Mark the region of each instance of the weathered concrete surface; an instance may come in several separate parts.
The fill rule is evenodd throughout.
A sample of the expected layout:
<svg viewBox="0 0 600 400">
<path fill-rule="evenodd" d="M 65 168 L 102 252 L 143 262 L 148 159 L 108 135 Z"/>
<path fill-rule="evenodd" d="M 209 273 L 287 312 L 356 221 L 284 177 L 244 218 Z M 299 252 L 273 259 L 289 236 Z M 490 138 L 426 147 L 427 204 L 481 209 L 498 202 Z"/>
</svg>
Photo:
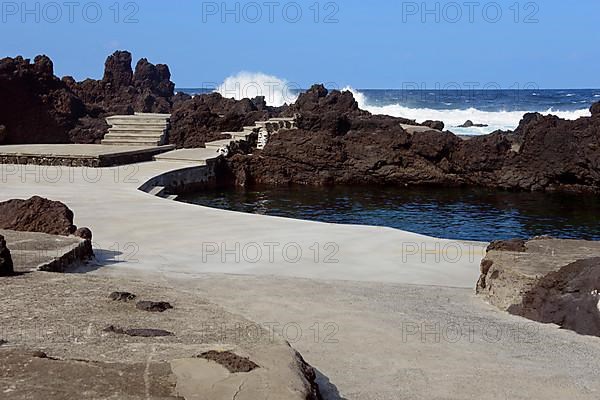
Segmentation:
<svg viewBox="0 0 600 400">
<path fill-rule="evenodd" d="M 3 300 L 0 304 L 0 339 L 6 342 L 0 348 L 0 399 L 4 393 L 12 399 L 46 398 L 60 400 L 67 398 L 88 399 L 110 398 L 127 399 L 173 399 L 177 393 L 188 399 L 229 399 L 234 398 L 243 399 L 313 399 L 311 386 L 294 351 L 278 337 L 270 334 L 251 321 L 229 312 L 199 296 L 197 292 L 162 284 L 77 274 L 60 275 L 37 272 L 29 274 L 1 279 Z M 249 373 L 230 373 L 217 363 L 204 363 L 201 371 L 207 374 L 197 381 L 196 360 L 184 362 L 208 350 L 229 351 L 249 358 L 261 367 Z M 150 313 L 137 310 L 134 302 L 121 302 L 110 299 L 109 294 L 116 290 L 124 290 L 136 294 L 138 299 L 166 299 L 175 307 L 163 313 Z M 103 331 L 109 325 L 131 328 L 162 329 L 171 331 L 175 335 L 164 337 L 132 337 Z M 31 358 L 32 351 L 43 351 L 49 359 Z M 189 387 L 199 391 L 190 397 Z"/>
<path fill-rule="evenodd" d="M 600 341 L 596 338 L 584 336 L 510 315 L 482 301 L 469 289 L 383 283 L 313 280 L 279 277 L 164 273 L 161 278 L 182 289 L 190 289 L 207 296 L 230 311 L 240 313 L 283 334 L 311 365 L 319 370 L 319 383 L 325 399 L 374 400 L 478 400 L 482 399 L 507 400 L 549 399 L 553 400 L 576 399 L 597 400 L 600 396 Z M 139 272 L 146 280 L 159 278 Z M 131 277 L 131 272 L 123 270 L 123 277 Z M 120 273 L 115 268 L 110 273 Z"/>
<path fill-rule="evenodd" d="M 0 349 L 0 398 L 17 400 L 34 399 L 62 400 L 69 399 L 175 400 L 180 399 L 176 394 L 174 377 L 169 364 L 164 362 L 128 363 L 79 360 L 64 360 L 34 357 L 33 352 L 20 349 Z"/>
<path fill-rule="evenodd" d="M 533 344 L 528 321 L 502 312 L 482 302 L 473 295 L 473 286 L 479 275 L 479 264 L 485 253 L 485 244 L 441 240 L 387 228 L 335 225 L 243 214 L 171 202 L 136 190 L 153 176 L 194 164 L 156 162 L 127 167 L 103 169 L 101 178 L 91 182 L 83 178 L 81 169 L 63 169 L 64 177 L 57 183 L 27 175 L 19 168 L 7 170 L 0 166 L 0 178 L 6 177 L 0 197 L 11 198 L 38 194 L 68 203 L 78 217 L 78 223 L 93 228 L 96 251 L 101 267 L 92 273 L 129 282 L 133 276 L 173 286 L 194 296 L 205 296 L 234 312 L 263 323 L 280 323 L 279 330 L 288 323 L 299 323 L 304 335 L 292 345 L 316 368 L 327 399 L 480 399 L 483 393 L 490 399 L 526 399 L 543 397 L 549 399 L 597 399 L 600 393 L 598 364 L 600 349 L 597 340 L 536 323 Z M 279 250 L 271 262 L 267 247 L 261 246 L 264 256 L 256 262 L 235 249 L 253 243 L 263 244 L 268 242 L 295 243 L 304 251 L 299 260 L 284 259 Z M 453 321 L 464 326 L 461 341 L 440 340 L 408 331 L 432 323 L 449 329 Z M 336 244 L 332 262 L 324 262 L 325 244 Z M 338 328 L 334 343 L 324 342 L 337 324 Z M 318 260 L 310 249 L 316 242 L 322 247 Z M 495 326 L 502 329 L 502 341 L 494 341 Z M 314 339 L 315 322 L 320 324 L 319 341 Z M 521 333 L 517 340 L 508 339 L 515 330 Z M 471 342 L 469 331 L 471 325 L 477 332 Z M 287 333 L 293 339 L 294 330 L 292 325 Z M 191 358 L 186 353 L 177 358 Z"/>
<path fill-rule="evenodd" d="M 8 246 L 11 251 L 14 264 L 15 273 L 30 272 L 40 270 L 55 272 L 61 272 L 71 267 L 77 267 L 89 260 L 92 255 L 88 244 L 80 238 L 73 236 L 61 236 L 30 232 L 19 232 L 7 230 L 0 230 L 0 235 L 4 236 Z"/>
</svg>

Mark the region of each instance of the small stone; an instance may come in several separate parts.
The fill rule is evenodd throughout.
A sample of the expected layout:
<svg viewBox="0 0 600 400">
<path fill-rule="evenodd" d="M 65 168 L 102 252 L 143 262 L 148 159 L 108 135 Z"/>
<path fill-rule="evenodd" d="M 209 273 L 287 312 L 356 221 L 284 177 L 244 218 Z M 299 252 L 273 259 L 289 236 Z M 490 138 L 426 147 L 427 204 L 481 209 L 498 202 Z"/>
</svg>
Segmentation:
<svg viewBox="0 0 600 400">
<path fill-rule="evenodd" d="M 109 298 L 114 301 L 118 301 L 125 302 L 134 301 L 137 296 L 134 294 L 127 292 L 114 292 L 110 294 Z"/>
<path fill-rule="evenodd" d="M 46 353 L 41 351 L 35 351 L 32 353 L 32 357 L 37 358 L 43 359 L 47 359 L 48 357 Z"/>
<path fill-rule="evenodd" d="M 143 311 L 154 312 L 163 312 L 169 309 L 173 309 L 172 305 L 170 303 L 166 302 L 141 301 L 136 304 L 136 308 Z"/>
</svg>

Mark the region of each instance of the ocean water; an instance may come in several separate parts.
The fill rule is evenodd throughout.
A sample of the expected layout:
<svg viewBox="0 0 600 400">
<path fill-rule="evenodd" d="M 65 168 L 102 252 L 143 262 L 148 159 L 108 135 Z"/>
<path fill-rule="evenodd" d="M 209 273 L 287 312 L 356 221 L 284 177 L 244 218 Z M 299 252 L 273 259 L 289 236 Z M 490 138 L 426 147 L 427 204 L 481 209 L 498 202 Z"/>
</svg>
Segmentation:
<svg viewBox="0 0 600 400">
<path fill-rule="evenodd" d="M 542 235 L 550 235 L 555 237 L 600 240 L 600 197 L 591 195 L 520 193 L 475 189 L 415 188 L 373 187 L 364 188 L 340 187 L 329 188 L 315 187 L 286 187 L 210 190 L 181 197 L 180 201 L 211 207 L 245 212 L 335 223 L 386 226 L 442 238 L 487 241 L 518 237 L 525 238 Z M 373 113 L 408 118 L 421 122 L 428 119 L 444 121 L 448 130 L 465 135 L 482 135 L 498 130 L 514 130 L 523 116 L 526 112 L 539 112 L 572 119 L 590 115 L 589 108 L 595 102 L 600 101 L 600 90 L 412 90 L 357 90 L 347 87 L 353 93 L 360 107 Z M 287 83 L 282 80 L 275 86 L 271 81 L 278 78 L 253 74 L 238 74 L 215 90 L 227 97 L 241 98 L 265 95 L 268 104 L 276 106 L 295 101 L 301 90 L 272 90 L 277 87 L 286 87 Z M 211 92 L 215 89 L 178 89 L 191 95 Z M 488 127 L 459 128 L 467 119 Z M 251 88 L 236 93 L 235 87 Z"/>
<path fill-rule="evenodd" d="M 600 89 L 568 89 L 552 90 L 548 89 L 530 90 L 413 90 L 381 89 L 375 90 L 346 88 L 342 90 L 350 90 L 354 95 L 361 108 L 376 114 L 381 114 L 407 118 L 422 122 L 426 120 L 441 120 L 446 124 L 446 128 L 457 134 L 470 135 L 478 135 L 490 133 L 496 130 L 512 130 L 516 128 L 523 115 L 528 112 L 539 112 L 543 114 L 552 114 L 568 120 L 590 115 L 589 108 L 595 102 L 600 101 Z M 272 82 L 278 78 L 260 75 L 241 75 L 234 77 L 243 85 L 235 85 L 230 82 L 231 78 L 216 89 L 183 88 L 178 90 L 192 95 L 217 91 L 227 97 L 243 98 L 265 95 L 268 104 L 275 106 L 293 102 L 302 90 L 291 89 L 285 81 Z M 469 119 L 476 124 L 486 124 L 486 127 L 458 128 Z"/>
<path fill-rule="evenodd" d="M 384 187 L 376 186 L 365 188 L 339 186 L 335 187 L 285 187 L 234 188 L 204 191 L 180 197 L 180 201 L 216 208 L 259 214 L 334 223 L 385 226 L 440 238 L 482 241 L 491 241 L 518 237 L 523 238 L 545 235 L 561 238 L 600 240 L 600 196 L 551 193 L 519 193 L 481 189 Z"/>
</svg>

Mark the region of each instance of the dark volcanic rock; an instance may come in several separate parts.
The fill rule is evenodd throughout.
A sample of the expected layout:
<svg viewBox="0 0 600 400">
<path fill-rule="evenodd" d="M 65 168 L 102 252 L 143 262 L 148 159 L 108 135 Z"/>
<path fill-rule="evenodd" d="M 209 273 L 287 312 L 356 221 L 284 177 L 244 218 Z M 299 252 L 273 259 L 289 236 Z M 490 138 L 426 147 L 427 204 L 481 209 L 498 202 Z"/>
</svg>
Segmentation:
<svg viewBox="0 0 600 400">
<path fill-rule="evenodd" d="M 146 59 L 139 60 L 134 73 L 131 69 L 132 58 L 130 52 L 118 51 L 106 59 L 104 76 L 102 80 L 95 80 L 89 79 L 79 83 L 71 82 L 70 87 L 82 100 L 93 116 L 97 118 L 117 114 L 132 114 L 136 112 L 169 113 L 172 108 L 172 99 L 174 95 L 174 83 L 170 81 L 170 71 L 166 65 L 153 65 Z"/>
<path fill-rule="evenodd" d="M 485 124 L 476 124 L 471 121 L 472 120 L 468 120 L 462 125 L 457 126 L 462 128 L 479 127 L 486 127 L 489 125 Z"/>
<path fill-rule="evenodd" d="M 81 238 L 85 240 L 91 241 L 93 237 L 91 230 L 89 228 L 83 227 L 84 228 L 80 228 L 75 231 L 74 235 Z"/>
<path fill-rule="evenodd" d="M 37 56 L 33 63 L 21 57 L 0 59 L 0 121 L 4 127 L 1 137 L 1 144 L 60 143 L 68 143 L 70 138 L 68 132 L 77 125 L 77 120 L 85 115 L 85 105 L 63 82 L 53 75 L 53 68 L 51 60 L 45 56 Z"/>
<path fill-rule="evenodd" d="M 207 141 L 221 140 L 225 138 L 220 132 L 230 132 L 241 131 L 244 126 L 254 125 L 255 121 L 268 119 L 270 115 L 264 104 L 264 99 L 245 100 L 224 99 L 218 92 L 194 97 L 193 99 L 181 102 L 175 109 L 171 118 L 171 127 L 169 133 L 169 143 L 186 148 L 203 147 Z"/>
<path fill-rule="evenodd" d="M 477 294 L 502 310 L 539 322 L 555 324 L 582 334 L 600 336 L 600 242 L 554 239 L 546 237 L 538 237 L 525 242 L 519 241 L 499 242 L 489 247 L 486 256 L 481 264 L 481 275 L 476 287 Z"/>
<path fill-rule="evenodd" d="M 173 308 L 171 304 L 167 302 L 140 301 L 136 304 L 136 308 L 139 310 L 151 312 L 163 312 L 169 309 Z"/>
<path fill-rule="evenodd" d="M 170 80 L 170 72 L 166 65 L 152 65 L 146 59 L 139 60 L 135 75 L 131 67 L 131 54 L 127 52 L 116 52 L 106 60 L 103 80 L 88 79 L 78 83 L 71 77 L 58 78 L 54 76 L 52 60 L 45 56 L 37 56 L 33 63 L 21 57 L 0 59 L 0 120 L 5 128 L 0 134 L 0 144 L 61 143 L 98 143 L 109 129 L 103 118 L 116 114 L 131 114 L 135 112 L 171 112 L 174 93 L 174 85 Z"/>
<path fill-rule="evenodd" d="M 437 130 L 443 131 L 445 126 L 444 122 L 440 121 L 425 120 L 421 125 L 430 127 L 431 128 Z"/>
<path fill-rule="evenodd" d="M 593 116 L 600 115 L 600 102 L 596 102 L 598 103 L 595 103 L 591 106 L 590 111 L 591 112 Z"/>
<path fill-rule="evenodd" d="M 224 367 L 231 373 L 248 373 L 260 367 L 248 358 L 239 356 L 232 352 L 228 351 L 220 352 L 212 350 L 201 354 L 197 358 L 202 358 L 207 360 L 216 362 Z"/>
<path fill-rule="evenodd" d="M 10 250 L 7 248 L 6 243 L 4 236 L 0 235 L 0 277 L 5 277 L 14 275 L 14 268 Z"/>
<path fill-rule="evenodd" d="M 284 131 L 272 136 L 265 149 L 252 155 L 232 154 L 219 169 L 219 182 L 240 185 L 267 184 L 309 184 L 313 185 L 354 184 L 433 185 L 453 186 L 466 185 L 530 191 L 554 190 L 600 192 L 600 114 L 572 121 L 534 113 L 525 115 L 515 132 L 497 132 L 464 140 L 449 132 L 422 132 L 410 134 L 401 129 L 400 124 L 414 125 L 414 121 L 371 114 L 359 109 L 350 92 L 329 91 L 320 85 L 312 88 L 282 113 L 287 116 L 296 115 L 299 129 L 294 131 Z"/>
<path fill-rule="evenodd" d="M 67 206 L 60 202 L 35 196 L 27 200 L 11 200 L 0 203 L 0 228 L 10 230 L 30 232 L 40 232 L 50 234 L 67 236 L 75 232 L 76 228 L 73 224 L 73 213 Z"/>
<path fill-rule="evenodd" d="M 129 52 L 123 51 L 117 51 L 106 60 L 104 74 L 102 81 L 106 84 L 116 88 L 124 86 L 126 87 L 131 85 L 133 79 L 132 60 L 132 56 Z"/>
<path fill-rule="evenodd" d="M 577 261 L 545 276 L 531 289 L 525 295 L 521 304 L 510 307 L 508 311 L 513 314 L 519 315 L 532 320 L 544 323 L 552 323 L 584 335 L 600 336 L 600 257 Z"/>
<path fill-rule="evenodd" d="M 137 296 L 134 294 L 127 292 L 114 292 L 109 295 L 110 299 L 114 301 L 127 302 L 135 300 Z"/>
</svg>

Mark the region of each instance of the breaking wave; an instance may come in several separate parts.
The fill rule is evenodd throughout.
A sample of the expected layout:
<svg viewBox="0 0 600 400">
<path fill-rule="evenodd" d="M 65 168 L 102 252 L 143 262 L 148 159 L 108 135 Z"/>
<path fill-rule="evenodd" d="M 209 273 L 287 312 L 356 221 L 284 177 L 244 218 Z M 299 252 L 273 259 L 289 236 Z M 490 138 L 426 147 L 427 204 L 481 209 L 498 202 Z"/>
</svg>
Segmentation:
<svg viewBox="0 0 600 400">
<path fill-rule="evenodd" d="M 518 125 L 524 114 L 538 110 L 506 111 L 483 111 L 475 108 L 442 110 L 427 108 L 409 108 L 400 104 L 380 105 L 370 105 L 366 95 L 350 87 L 344 89 L 352 92 L 361 109 L 366 110 L 374 114 L 380 114 L 411 119 L 415 120 L 420 123 L 426 120 L 436 120 L 443 121 L 447 129 L 459 134 L 466 134 L 477 135 L 490 133 L 496 130 L 514 130 Z M 551 108 L 540 113 L 556 115 L 562 118 L 572 120 L 582 117 L 591 115 L 588 108 L 571 111 L 556 111 Z M 464 124 L 468 119 L 477 124 L 487 124 L 487 127 L 458 128 L 458 126 Z"/>
<path fill-rule="evenodd" d="M 280 78 L 262 73 L 250 72 L 241 72 L 225 79 L 223 83 L 217 87 L 215 91 L 227 98 L 234 98 L 238 100 L 245 98 L 253 98 L 259 96 L 264 96 L 267 104 L 271 106 L 280 106 L 286 104 L 294 103 L 298 96 L 293 91 L 299 89 L 297 85 Z"/>
</svg>

